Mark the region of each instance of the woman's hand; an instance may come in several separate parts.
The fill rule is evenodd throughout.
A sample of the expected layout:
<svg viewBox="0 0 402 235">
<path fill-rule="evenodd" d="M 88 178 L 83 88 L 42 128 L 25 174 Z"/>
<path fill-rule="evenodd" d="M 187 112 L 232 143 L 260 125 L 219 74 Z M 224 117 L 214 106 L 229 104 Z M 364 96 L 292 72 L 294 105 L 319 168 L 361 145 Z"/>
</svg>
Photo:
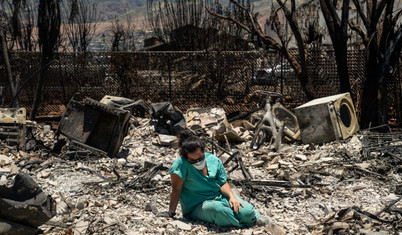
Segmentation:
<svg viewBox="0 0 402 235">
<path fill-rule="evenodd" d="M 225 182 L 221 187 L 221 192 L 228 197 L 229 197 L 229 204 L 230 206 L 233 210 L 236 213 L 240 212 L 241 207 L 244 207 L 242 203 L 238 200 L 232 191 L 228 182 Z"/>
<path fill-rule="evenodd" d="M 242 203 L 238 200 L 236 200 L 238 199 L 234 196 L 230 198 L 229 201 L 230 206 L 234 211 L 236 213 L 240 212 L 241 207 L 244 207 Z"/>
</svg>

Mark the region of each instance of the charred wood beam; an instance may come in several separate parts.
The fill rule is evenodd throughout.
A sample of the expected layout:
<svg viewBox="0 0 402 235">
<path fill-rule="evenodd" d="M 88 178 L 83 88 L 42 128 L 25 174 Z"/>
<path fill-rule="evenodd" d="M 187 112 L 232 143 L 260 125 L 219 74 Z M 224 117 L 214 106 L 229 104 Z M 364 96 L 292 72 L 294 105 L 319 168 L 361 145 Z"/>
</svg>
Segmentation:
<svg viewBox="0 0 402 235">
<path fill-rule="evenodd" d="M 316 185 L 296 185 L 289 181 L 284 181 L 268 180 L 264 181 L 252 180 L 242 180 L 244 181 L 238 180 L 230 180 L 236 185 L 240 185 L 249 184 L 253 186 L 267 186 L 272 187 L 291 188 L 310 188 L 313 186 L 318 186 Z"/>
<path fill-rule="evenodd" d="M 152 181 L 151 180 L 156 174 L 159 170 L 163 168 L 163 163 L 161 163 L 152 167 L 147 171 L 138 176 L 136 179 L 134 179 L 126 184 L 125 187 L 133 188 L 137 188 L 141 187 L 141 189 L 144 184 L 148 184 Z"/>
<path fill-rule="evenodd" d="M 385 211 L 387 211 L 389 209 L 398 202 L 402 199 L 402 196 L 400 196 L 400 197 L 388 204 L 387 206 L 377 213 L 374 215 L 378 217 L 380 215 Z"/>
<path fill-rule="evenodd" d="M 353 206 L 340 211 L 339 213 L 338 211 L 338 220 L 340 220 L 347 214 L 351 211 L 352 211 L 369 219 L 377 221 L 383 223 L 388 223 L 390 224 L 394 222 L 395 221 L 385 220 L 381 219 L 377 216 L 368 212 L 362 210 L 355 206 Z"/>
</svg>

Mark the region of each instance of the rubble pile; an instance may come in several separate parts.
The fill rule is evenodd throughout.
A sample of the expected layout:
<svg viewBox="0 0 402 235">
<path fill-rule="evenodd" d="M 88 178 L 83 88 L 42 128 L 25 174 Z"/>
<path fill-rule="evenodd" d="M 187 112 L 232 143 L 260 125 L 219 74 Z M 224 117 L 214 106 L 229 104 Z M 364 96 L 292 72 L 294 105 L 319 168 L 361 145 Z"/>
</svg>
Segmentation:
<svg viewBox="0 0 402 235">
<path fill-rule="evenodd" d="M 244 132 L 252 136 L 252 129 L 240 128 L 239 121 L 229 123 L 225 120 L 223 133 L 233 132 L 242 137 L 242 142 L 234 143 L 227 137 L 218 142 L 214 135 L 214 125 L 221 125 L 223 119 L 209 116 L 200 116 L 194 111 L 187 114 L 187 124 L 194 122 L 193 130 L 206 129 L 201 135 L 207 143 L 207 151 L 212 152 L 221 159 L 228 173 L 229 182 L 236 193 L 249 202 L 262 214 L 271 216 L 275 224 L 263 227 L 244 228 L 218 227 L 212 224 L 183 219 L 179 205 L 175 219 L 159 216 L 168 210 L 170 195 L 170 176 L 168 172 L 172 163 L 178 156 L 177 145 L 161 141 L 161 134 L 157 133 L 151 118 L 130 116 L 130 127 L 115 157 L 93 153 L 89 154 L 81 149 L 68 149 L 58 148 L 60 141 L 53 131 L 40 125 L 31 125 L 33 136 L 27 139 L 27 151 L 22 150 L 0 143 L 0 185 L 11 185 L 18 172 L 29 174 L 38 185 L 57 204 L 56 215 L 38 228 L 47 234 L 197 234 L 229 232 L 235 234 L 394 234 L 402 229 L 402 195 L 402 168 L 396 147 L 390 155 L 382 140 L 382 151 L 378 150 L 378 142 L 366 141 L 369 132 L 360 132 L 347 139 L 338 140 L 323 144 L 304 144 L 299 140 L 283 142 L 280 151 L 274 151 L 270 142 L 266 142 L 257 149 L 250 148 L 252 138 L 245 138 Z M 390 146 L 402 146 L 402 135 L 396 134 L 390 142 L 390 135 L 385 136 Z M 256 122 L 247 121 L 245 126 L 256 126 Z M 170 136 L 165 132 L 162 140 Z"/>
</svg>

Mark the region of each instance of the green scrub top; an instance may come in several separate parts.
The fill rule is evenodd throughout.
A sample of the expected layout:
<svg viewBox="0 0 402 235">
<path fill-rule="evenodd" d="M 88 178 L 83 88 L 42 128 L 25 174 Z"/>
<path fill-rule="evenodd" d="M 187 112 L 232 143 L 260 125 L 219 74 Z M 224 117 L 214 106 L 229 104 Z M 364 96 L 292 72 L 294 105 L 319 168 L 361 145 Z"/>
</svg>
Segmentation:
<svg viewBox="0 0 402 235">
<path fill-rule="evenodd" d="M 202 171 L 195 168 L 183 157 L 176 159 L 173 163 L 169 173 L 178 175 L 184 181 L 183 184 L 180 196 L 180 200 L 183 216 L 186 217 L 201 203 L 207 200 L 213 199 L 221 195 L 220 190 L 221 186 L 227 181 L 227 174 L 221 161 L 221 160 L 211 153 L 205 153 L 206 164 L 208 172 L 207 176 L 202 173 Z"/>
</svg>

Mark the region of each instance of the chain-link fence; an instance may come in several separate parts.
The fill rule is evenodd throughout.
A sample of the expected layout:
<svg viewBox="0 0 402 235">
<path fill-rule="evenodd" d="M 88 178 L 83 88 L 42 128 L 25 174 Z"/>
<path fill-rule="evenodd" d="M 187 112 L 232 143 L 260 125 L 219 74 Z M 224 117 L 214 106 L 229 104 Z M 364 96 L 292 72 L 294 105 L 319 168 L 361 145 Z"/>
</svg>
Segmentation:
<svg viewBox="0 0 402 235">
<path fill-rule="evenodd" d="M 191 107 L 223 107 L 228 113 L 254 109 L 258 102 L 249 95 L 258 90 L 272 91 L 284 94 L 284 104 L 291 109 L 307 101 L 294 71 L 279 53 L 267 51 L 259 52 L 140 52 L 126 53 L 122 52 L 104 53 L 62 53 L 56 54 L 56 60 L 47 68 L 42 95 L 42 101 L 38 110 L 39 114 L 60 114 L 72 96 L 77 92 L 84 96 L 100 100 L 104 95 L 122 96 L 136 100 L 142 99 L 149 103 L 156 102 L 169 101 L 178 108 L 183 111 Z M 339 93 L 339 88 L 334 51 L 328 50 L 314 50 L 309 52 L 309 89 L 313 91 L 318 98 Z M 19 106 L 26 108 L 30 112 L 34 97 L 38 75 L 33 74 L 40 69 L 40 53 L 33 53 L 13 52 L 10 56 L 13 78 L 20 78 L 19 84 L 25 84 L 18 97 Z M 365 62 L 364 51 L 358 50 L 350 50 L 348 59 L 350 79 L 355 101 L 359 101 L 363 82 L 365 78 L 364 66 Z M 391 119 L 395 121 L 397 126 L 401 126 L 401 68 L 397 70 L 393 79 L 389 84 L 389 99 Z M 4 87 L 3 97 L 5 106 L 9 105 L 11 99 L 9 88 L 3 61 L 0 61 L 0 86 Z M 360 104 L 356 102 L 358 109 Z"/>
</svg>

